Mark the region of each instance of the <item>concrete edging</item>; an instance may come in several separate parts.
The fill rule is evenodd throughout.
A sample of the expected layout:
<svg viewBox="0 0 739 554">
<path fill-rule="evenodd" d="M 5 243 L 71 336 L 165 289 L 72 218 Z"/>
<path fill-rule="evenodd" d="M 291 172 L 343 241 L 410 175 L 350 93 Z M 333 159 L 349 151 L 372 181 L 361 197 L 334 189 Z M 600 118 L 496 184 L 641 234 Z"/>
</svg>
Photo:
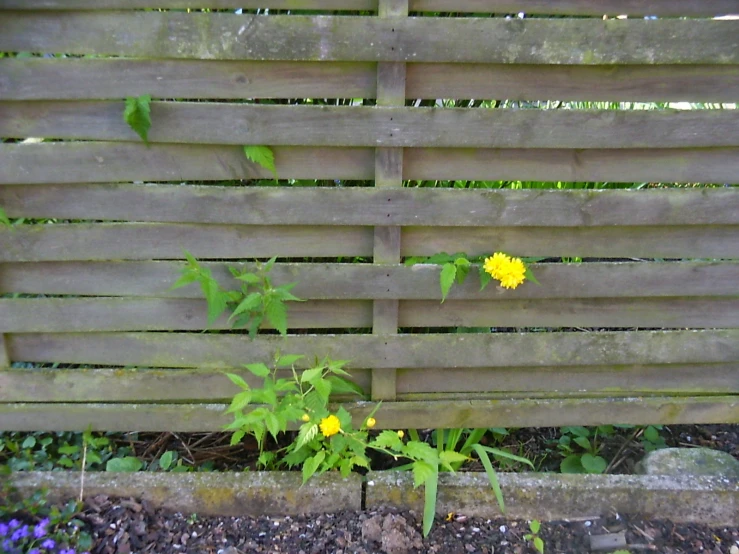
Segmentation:
<svg viewBox="0 0 739 554">
<path fill-rule="evenodd" d="M 365 478 L 356 473 L 345 479 L 334 472 L 313 478 L 301 488 L 301 474 L 297 472 L 189 473 L 85 473 L 84 497 L 91 497 L 100 494 L 145 500 L 154 506 L 185 513 L 233 516 L 290 515 L 392 507 L 422 511 L 423 488 L 414 489 L 411 472 L 370 472 Z M 631 513 L 683 522 L 703 523 L 717 526 L 739 525 L 739 482 L 732 479 L 704 476 L 515 474 L 500 473 L 499 479 L 506 504 L 506 517 L 546 520 L 596 518 L 610 512 Z M 466 515 L 493 518 L 501 515 L 485 473 L 442 473 L 439 479 L 437 513 L 455 512 Z M 81 474 L 69 472 L 17 472 L 9 477 L 23 494 L 42 487 L 48 488 L 51 501 L 79 496 Z"/>
</svg>

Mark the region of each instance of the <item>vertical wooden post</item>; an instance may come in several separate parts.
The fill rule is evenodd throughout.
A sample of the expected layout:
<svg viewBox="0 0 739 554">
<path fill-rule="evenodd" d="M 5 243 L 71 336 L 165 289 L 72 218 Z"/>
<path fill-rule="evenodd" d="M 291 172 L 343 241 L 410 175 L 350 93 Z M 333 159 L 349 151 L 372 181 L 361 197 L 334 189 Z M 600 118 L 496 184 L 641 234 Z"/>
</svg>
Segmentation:
<svg viewBox="0 0 739 554">
<path fill-rule="evenodd" d="M 405 105 L 406 71 L 406 63 L 380 62 L 378 66 L 377 79 L 377 104 L 379 108 Z M 403 148 L 377 148 L 375 158 L 375 187 L 402 187 Z M 375 226 L 373 259 L 375 264 L 396 264 L 400 262 L 400 248 L 401 228 L 396 226 Z M 392 300 L 375 300 L 373 307 L 373 334 L 378 335 L 398 333 L 398 299 Z M 373 400 L 394 400 L 396 396 L 396 369 L 373 369 L 372 374 L 371 395 Z M 379 0 L 379 18 L 408 17 L 408 0 Z"/>
<path fill-rule="evenodd" d="M 4 334 L 0 334 L 0 369 L 9 368 L 11 364 L 9 355 L 7 351 L 5 336 Z"/>
</svg>

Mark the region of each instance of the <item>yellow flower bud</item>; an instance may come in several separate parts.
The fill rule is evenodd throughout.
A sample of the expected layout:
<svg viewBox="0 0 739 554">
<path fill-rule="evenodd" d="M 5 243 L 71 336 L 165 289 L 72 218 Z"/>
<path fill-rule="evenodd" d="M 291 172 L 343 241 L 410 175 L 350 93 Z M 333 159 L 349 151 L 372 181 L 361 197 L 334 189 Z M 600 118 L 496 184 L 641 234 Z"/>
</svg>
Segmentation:
<svg viewBox="0 0 739 554">
<path fill-rule="evenodd" d="M 303 416 L 301 418 L 302 421 L 305 422 L 309 422 L 310 420 L 310 416 L 306 413 L 307 414 L 303 414 Z"/>
<path fill-rule="evenodd" d="M 376 419 L 371 417 L 367 419 L 365 423 L 366 427 L 370 429 L 374 427 L 376 424 Z"/>
<path fill-rule="evenodd" d="M 400 429 L 397 433 L 398 437 L 402 439 L 404 436 L 404 432 L 401 430 Z"/>
</svg>

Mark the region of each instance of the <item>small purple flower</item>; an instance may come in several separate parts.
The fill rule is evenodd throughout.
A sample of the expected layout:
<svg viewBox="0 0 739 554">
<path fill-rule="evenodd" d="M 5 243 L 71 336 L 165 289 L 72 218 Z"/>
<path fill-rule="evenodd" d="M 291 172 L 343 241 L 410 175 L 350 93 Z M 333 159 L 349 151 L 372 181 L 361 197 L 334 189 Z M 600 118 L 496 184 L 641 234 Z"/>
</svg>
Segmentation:
<svg viewBox="0 0 739 554">
<path fill-rule="evenodd" d="M 35 539 L 39 539 L 45 536 L 47 533 L 46 527 L 49 523 L 49 519 L 45 518 L 38 523 L 34 528 L 33 534 Z"/>
<path fill-rule="evenodd" d="M 8 535 L 9 529 L 8 525 L 4 523 L 0 523 L 0 537 L 4 537 Z"/>
<path fill-rule="evenodd" d="M 35 548 L 29 551 L 28 554 L 40 554 L 40 550 Z"/>
<path fill-rule="evenodd" d="M 71 549 L 71 548 L 67 550 L 64 549 L 60 550 L 59 554 L 76 554 L 74 549 Z"/>
<path fill-rule="evenodd" d="M 21 522 L 15 519 L 11 519 L 8 525 L 10 529 L 15 529 L 21 526 Z"/>
<path fill-rule="evenodd" d="M 29 536 L 29 525 L 25 525 L 12 533 L 11 540 L 16 541 L 16 542 Z"/>
<path fill-rule="evenodd" d="M 46 540 L 42 542 L 41 547 L 47 549 L 51 550 L 51 549 L 55 548 L 56 544 L 54 540 L 50 539 L 46 539 Z"/>
<path fill-rule="evenodd" d="M 4 550 L 10 551 L 12 544 L 11 540 L 7 539 L 3 541 L 2 546 Z"/>
</svg>

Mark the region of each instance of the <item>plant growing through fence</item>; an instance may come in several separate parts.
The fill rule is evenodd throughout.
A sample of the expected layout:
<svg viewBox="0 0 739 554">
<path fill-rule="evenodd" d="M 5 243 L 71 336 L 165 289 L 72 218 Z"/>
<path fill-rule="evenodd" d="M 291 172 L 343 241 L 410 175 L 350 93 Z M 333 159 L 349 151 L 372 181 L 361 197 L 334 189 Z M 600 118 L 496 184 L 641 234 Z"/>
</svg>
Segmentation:
<svg viewBox="0 0 739 554">
<path fill-rule="evenodd" d="M 462 284 L 466 279 L 474 264 L 478 264 L 479 276 L 482 290 L 494 279 L 498 280 L 503 287 L 509 289 L 515 289 L 527 279 L 540 285 L 528 264 L 544 258 L 523 258 L 513 257 L 501 252 L 497 252 L 490 256 L 481 256 L 471 257 L 462 252 L 451 255 L 444 252 L 429 257 L 412 257 L 407 259 L 405 264 L 409 266 L 422 263 L 441 265 L 440 282 L 443 303 L 452 287 L 455 283 Z"/>
<path fill-rule="evenodd" d="M 8 217 L 6 213 L 2 207 L 0 207 L 0 224 L 5 225 L 10 227 L 11 225 L 10 219 Z"/>
<path fill-rule="evenodd" d="M 137 97 L 127 97 L 126 99 L 123 117 L 124 121 L 139 135 L 144 142 L 148 145 L 148 133 L 151 127 L 151 118 L 150 111 L 151 95 L 142 95 Z"/>
<path fill-rule="evenodd" d="M 233 277 L 240 282 L 240 290 L 224 290 L 213 276 L 210 269 L 201 265 L 189 252 L 185 251 L 186 263 L 179 278 L 170 289 L 177 289 L 196 282 L 200 284 L 208 306 L 208 327 L 212 325 L 228 308 L 231 312 L 229 319 L 234 328 L 246 327 L 249 331 L 249 335 L 253 338 L 266 318 L 282 336 L 287 333 L 287 311 L 285 303 L 291 301 L 303 301 L 290 292 L 296 283 L 274 286 L 269 275 L 276 261 L 276 256 L 265 262 L 255 262 L 255 271 L 250 271 L 246 268 L 240 270 L 232 267 L 228 269 Z"/>
</svg>

